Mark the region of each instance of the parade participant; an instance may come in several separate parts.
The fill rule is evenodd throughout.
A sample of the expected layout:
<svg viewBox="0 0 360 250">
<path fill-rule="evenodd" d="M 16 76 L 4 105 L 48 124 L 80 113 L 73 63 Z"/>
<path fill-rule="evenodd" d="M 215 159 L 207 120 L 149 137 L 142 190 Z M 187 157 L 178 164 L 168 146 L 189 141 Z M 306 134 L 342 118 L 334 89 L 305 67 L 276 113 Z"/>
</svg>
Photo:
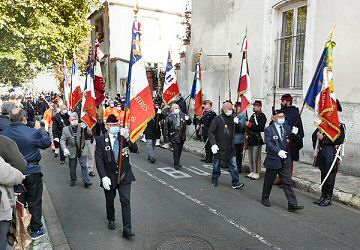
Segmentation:
<svg viewBox="0 0 360 250">
<path fill-rule="evenodd" d="M 206 163 L 212 163 L 213 154 L 212 154 L 210 142 L 209 143 L 208 136 L 209 130 L 212 120 L 216 117 L 216 113 L 212 110 L 212 101 L 208 100 L 204 100 L 204 111 L 203 115 L 200 120 L 198 126 L 200 127 L 203 138 L 205 145 L 205 159 L 201 159 L 201 161 L 203 161 Z"/>
<path fill-rule="evenodd" d="M 110 115 L 106 121 L 106 125 L 107 133 L 96 138 L 95 160 L 98 173 L 101 180 L 100 185 L 104 190 L 106 202 L 106 212 L 108 223 L 108 229 L 115 230 L 115 214 L 114 201 L 116 194 L 116 190 L 118 190 L 120 198 L 122 212 L 123 232 L 123 238 L 131 238 L 136 235 L 132 232 L 131 221 L 131 208 L 130 204 L 131 184 L 135 179 L 129 160 L 129 151 L 134 153 L 139 151 L 136 144 L 129 141 L 129 131 L 125 128 L 120 128 L 120 124 L 115 115 Z M 124 143 L 122 153 L 122 160 L 123 165 L 120 174 L 120 185 L 117 185 L 118 168 L 120 157 L 119 153 L 122 141 Z"/>
<path fill-rule="evenodd" d="M 323 133 L 318 129 L 315 130 L 312 136 L 312 141 L 315 150 L 316 142 L 319 139 L 319 144 L 317 156 L 316 161 L 316 166 L 319 167 L 321 174 L 321 184 L 323 182 L 330 169 L 333 162 L 339 145 L 343 144 L 345 140 L 345 127 L 342 123 L 340 127 L 341 132 L 340 136 L 333 142 L 327 135 Z M 338 171 L 339 167 L 339 162 L 340 161 L 336 160 L 335 164 L 327 179 L 323 185 L 321 189 L 321 196 L 318 201 L 316 201 L 313 203 L 323 207 L 331 205 L 332 203 L 333 192 L 335 184 L 336 175 Z M 338 110 L 340 113 L 342 108 L 338 100 L 337 102 Z"/>
<path fill-rule="evenodd" d="M 262 198 L 262 204 L 267 207 L 270 207 L 269 198 L 274 181 L 277 175 L 280 175 L 283 183 L 283 187 L 285 195 L 288 201 L 288 211 L 293 212 L 303 209 L 304 207 L 298 205 L 296 196 L 291 185 L 292 184 L 291 173 L 291 159 L 287 152 L 288 152 L 288 145 L 289 141 L 293 135 L 290 128 L 291 127 L 285 124 L 285 116 L 283 110 L 274 110 L 272 118 L 273 122 L 265 129 L 265 138 L 267 154 L 264 164 L 266 171 L 263 185 Z"/>
<path fill-rule="evenodd" d="M 160 121 L 161 125 L 161 129 L 163 137 L 163 145 L 160 147 L 167 149 L 171 148 L 170 147 L 169 139 L 165 128 L 166 124 L 166 120 L 167 116 L 171 113 L 171 107 L 167 105 L 165 105 L 162 109 L 161 111 L 163 119 Z"/>
<path fill-rule="evenodd" d="M 18 198 L 23 204 L 27 204 L 31 215 L 31 219 L 29 227 L 32 239 L 37 239 L 47 234 L 46 230 L 42 227 L 43 225 L 41 220 L 42 216 L 42 198 L 43 186 L 41 168 L 39 164 L 41 158 L 40 149 L 47 149 L 51 144 L 50 138 L 47 132 L 42 129 L 39 121 L 36 121 L 34 128 L 27 127 L 26 113 L 23 109 L 15 108 L 10 113 L 11 125 L 2 132 L 2 135 L 6 136 L 15 141 L 20 151 L 27 162 L 26 178 L 22 181 L 27 191 Z"/>
<path fill-rule="evenodd" d="M 78 161 L 81 167 L 82 177 L 84 183 L 84 187 L 87 188 L 92 185 L 89 179 L 87 164 L 88 144 L 84 141 L 92 138 L 92 133 L 90 128 L 84 123 L 79 124 L 78 116 L 76 112 L 74 112 L 69 115 L 69 119 L 70 125 L 63 128 L 62 133 L 60 144 L 65 156 L 69 157 L 70 179 L 70 186 L 75 186 L 77 178 L 76 173 L 76 169 Z"/>
<path fill-rule="evenodd" d="M 292 104 L 293 100 L 293 97 L 289 94 L 284 94 L 281 98 L 281 108 L 283 111 L 285 115 L 286 122 L 291 128 L 291 129 L 297 136 L 293 138 L 294 140 L 290 142 L 290 146 L 289 150 L 290 156 L 292 160 L 293 161 L 299 161 L 299 152 L 303 147 L 303 141 L 304 133 L 303 126 L 301 118 L 299 114 L 299 109 Z M 293 168 L 293 163 L 292 161 L 292 170 Z"/>
<path fill-rule="evenodd" d="M 220 167 L 223 166 L 229 166 L 232 179 L 232 189 L 238 189 L 244 186 L 244 184 L 239 182 L 239 174 L 237 169 L 235 153 L 234 139 L 234 135 L 235 127 L 239 123 L 239 119 L 237 117 L 233 117 L 233 105 L 231 101 L 225 101 L 222 108 L 221 114 L 215 117 L 212 122 L 209 129 L 209 140 L 211 147 L 212 152 L 214 155 L 214 160 L 212 178 L 212 183 L 214 186 L 218 186 L 218 180 L 221 174 Z"/>
<path fill-rule="evenodd" d="M 10 121 L 9 115 L 11 110 L 17 107 L 16 106 L 13 102 L 5 102 L 1 105 L 1 109 L 2 115 L 0 115 L 0 132 L 2 131 L 9 126 L 11 122 Z"/>
<path fill-rule="evenodd" d="M 265 115 L 262 111 L 262 103 L 260 100 L 256 100 L 253 104 L 253 110 L 254 112 L 246 124 L 248 131 L 248 150 L 250 166 L 250 174 L 245 177 L 255 180 L 259 179 L 260 175 L 261 167 L 261 157 L 262 145 L 264 145 L 263 136 L 262 136 L 266 124 L 266 120 L 267 120 Z"/>
<path fill-rule="evenodd" d="M 165 127 L 166 133 L 173 147 L 173 154 L 174 166 L 177 171 L 181 167 L 180 163 L 180 159 L 184 143 L 186 140 L 186 126 L 191 124 L 192 122 L 189 116 L 180 111 L 180 108 L 178 104 L 174 103 L 171 107 L 171 114 L 168 115 L 166 119 L 166 123 Z"/>
<path fill-rule="evenodd" d="M 36 106 L 31 95 L 28 95 L 27 98 L 26 103 L 25 101 L 24 106 L 27 116 L 27 120 L 29 123 L 33 122 L 36 114 Z"/>
<path fill-rule="evenodd" d="M 44 113 L 43 121 L 45 122 L 45 128 L 47 128 L 47 133 L 48 131 L 51 141 L 53 142 L 53 134 L 52 130 L 53 124 L 53 118 L 55 114 L 55 105 L 51 102 L 49 102 L 49 107 Z M 53 148 L 51 149 L 55 149 L 55 148 L 54 144 L 52 143 L 51 147 Z"/>
<path fill-rule="evenodd" d="M 247 120 L 246 114 L 242 112 L 241 108 L 241 104 L 242 103 L 238 102 L 235 104 L 236 112 L 236 116 L 239 120 L 239 125 L 235 127 L 235 143 L 236 157 L 237 169 L 240 174 L 242 171 L 243 152 L 245 139 L 246 123 L 246 118 Z"/>
<path fill-rule="evenodd" d="M 113 100 L 109 100 L 109 108 L 108 106 L 105 110 L 104 119 L 104 121 L 106 121 L 108 117 L 112 114 L 115 114 L 113 115 L 117 116 L 118 111 L 116 107 L 115 106 L 115 101 Z"/>
<path fill-rule="evenodd" d="M 38 114 L 42 116 L 43 117 L 45 112 L 49 107 L 49 105 L 46 99 L 45 100 L 45 96 L 42 94 L 40 97 L 39 101 L 37 103 L 37 110 Z"/>
<path fill-rule="evenodd" d="M 62 135 L 62 131 L 65 126 L 69 126 L 70 125 L 68 111 L 66 105 L 61 105 L 63 106 L 60 106 L 59 112 L 56 113 L 53 118 L 53 133 L 55 150 L 54 155 L 55 159 L 59 154 L 60 152 L 60 164 L 64 164 L 65 162 L 65 158 L 64 154 L 63 149 L 60 144 L 60 139 Z"/>
<path fill-rule="evenodd" d="M 155 107 L 155 110 L 157 110 L 156 116 L 152 118 L 147 124 L 147 126 L 144 132 L 146 143 L 148 155 L 148 159 L 151 163 L 155 163 L 156 159 L 155 152 L 154 152 L 156 140 L 161 136 L 160 126 L 159 122 L 162 118 L 161 109 Z"/>
</svg>

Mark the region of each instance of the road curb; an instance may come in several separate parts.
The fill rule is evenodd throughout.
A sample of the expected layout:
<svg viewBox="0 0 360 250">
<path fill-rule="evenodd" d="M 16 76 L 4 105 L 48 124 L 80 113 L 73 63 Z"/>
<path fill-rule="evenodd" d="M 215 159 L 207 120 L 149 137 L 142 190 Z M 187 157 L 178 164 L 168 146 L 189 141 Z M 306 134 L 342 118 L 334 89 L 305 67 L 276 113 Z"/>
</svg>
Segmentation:
<svg viewBox="0 0 360 250">
<path fill-rule="evenodd" d="M 44 182 L 43 197 L 43 210 L 44 216 L 48 231 L 49 236 L 52 244 L 52 248 L 55 250 L 67 250 L 71 249 L 66 236 L 63 229 L 51 199 L 45 184 Z"/>
<path fill-rule="evenodd" d="M 353 207 L 357 209 L 360 209 L 360 196 L 349 193 L 338 189 L 334 189 L 333 196 L 334 200 L 346 205 Z M 293 182 L 293 186 L 297 189 L 307 192 L 315 194 L 321 195 L 320 185 L 318 183 L 312 182 L 308 180 L 293 176 L 292 180 Z M 184 145 L 184 151 L 188 152 L 201 157 L 205 156 L 204 152 L 203 151 L 193 147 L 190 145 Z M 246 170 L 246 165 L 245 168 Z"/>
</svg>

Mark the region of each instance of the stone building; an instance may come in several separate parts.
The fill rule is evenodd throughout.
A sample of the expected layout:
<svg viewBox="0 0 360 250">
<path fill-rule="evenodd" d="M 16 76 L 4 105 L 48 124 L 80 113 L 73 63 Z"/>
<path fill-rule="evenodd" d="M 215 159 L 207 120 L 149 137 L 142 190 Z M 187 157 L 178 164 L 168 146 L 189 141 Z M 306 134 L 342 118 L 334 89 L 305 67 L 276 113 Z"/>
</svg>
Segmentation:
<svg viewBox="0 0 360 250">
<path fill-rule="evenodd" d="M 210 99 L 217 102 L 219 94 L 221 100 L 229 99 L 229 91 L 232 100 L 236 99 L 241 59 L 241 42 L 247 29 L 248 45 L 248 56 L 252 90 L 252 98 L 262 100 L 265 112 L 269 121 L 274 99 L 275 88 L 275 106 L 279 108 L 281 94 L 290 93 L 295 97 L 294 104 L 301 108 L 307 90 L 312 78 L 330 30 L 336 24 L 336 32 L 334 38 L 337 44 L 334 53 L 334 77 L 337 97 L 342 103 L 343 111 L 340 115 L 341 121 L 345 123 L 347 128 L 347 142 L 345 148 L 345 156 L 341 168 L 342 172 L 360 176 L 360 97 L 360 86 L 355 79 L 360 56 L 359 44 L 360 38 L 360 26 L 357 21 L 359 19 L 360 1 L 355 0 L 338 1 L 334 0 L 226 0 L 192 0 L 192 35 L 190 44 L 186 49 L 186 57 L 181 60 L 181 70 L 178 77 L 182 85 L 182 92 L 185 97 L 190 91 L 194 74 L 194 63 L 198 52 L 202 49 L 203 55 L 201 59 L 204 95 L 206 99 Z M 305 108 L 302 117 L 305 129 L 306 136 L 304 140 L 305 145 L 301 153 L 301 161 L 312 162 L 313 158 L 313 151 L 311 141 L 311 135 L 315 128 L 312 111 Z M 233 54 L 231 58 L 227 56 L 229 52 Z M 219 105 L 215 105 L 216 111 Z"/>
</svg>

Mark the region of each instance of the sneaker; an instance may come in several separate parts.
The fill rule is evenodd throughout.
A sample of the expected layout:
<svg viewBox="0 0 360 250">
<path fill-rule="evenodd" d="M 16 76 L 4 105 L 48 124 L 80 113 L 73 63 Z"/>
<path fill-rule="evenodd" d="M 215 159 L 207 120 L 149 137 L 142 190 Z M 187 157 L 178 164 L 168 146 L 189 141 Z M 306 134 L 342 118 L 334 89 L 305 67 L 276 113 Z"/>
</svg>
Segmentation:
<svg viewBox="0 0 360 250">
<path fill-rule="evenodd" d="M 165 149 L 169 149 L 170 147 L 169 143 L 166 143 L 161 146 L 161 147 Z"/>
<path fill-rule="evenodd" d="M 257 173 L 253 173 L 252 177 L 249 179 L 254 180 L 256 180 L 260 178 L 259 174 Z"/>
<path fill-rule="evenodd" d="M 145 143 L 146 143 L 146 139 L 144 138 L 142 138 L 141 141 Z"/>
<path fill-rule="evenodd" d="M 149 160 L 151 163 L 155 163 L 156 159 L 157 158 L 152 158 L 152 156 Z"/>
<path fill-rule="evenodd" d="M 70 183 L 70 186 L 75 186 L 76 184 L 76 180 L 72 180 Z"/>
<path fill-rule="evenodd" d="M 212 185 L 216 187 L 218 186 L 218 182 L 216 182 L 212 181 Z"/>
<path fill-rule="evenodd" d="M 31 233 L 31 236 L 32 240 L 35 240 L 40 238 L 46 235 L 47 233 L 46 229 L 44 228 L 42 228 L 36 232 Z"/>
<path fill-rule="evenodd" d="M 54 158 L 57 158 L 58 157 L 58 153 L 54 153 Z"/>
<path fill-rule="evenodd" d="M 60 164 L 63 165 L 65 164 L 65 161 L 60 161 Z"/>
<path fill-rule="evenodd" d="M 95 173 L 92 171 L 90 171 L 89 174 L 89 176 L 94 177 L 95 177 Z"/>
<path fill-rule="evenodd" d="M 160 139 L 157 139 L 155 145 L 156 147 L 160 147 L 161 146 L 161 142 Z"/>
<path fill-rule="evenodd" d="M 253 177 L 254 173 L 253 172 L 249 172 L 251 173 L 244 177 L 246 178 L 250 178 L 251 179 Z"/>
<path fill-rule="evenodd" d="M 87 188 L 88 188 L 93 184 L 90 182 L 86 182 L 88 183 L 84 183 L 84 187 Z"/>
<path fill-rule="evenodd" d="M 243 183 L 239 183 L 234 185 L 233 183 L 232 188 L 235 189 L 239 189 L 245 186 L 244 185 Z"/>
</svg>

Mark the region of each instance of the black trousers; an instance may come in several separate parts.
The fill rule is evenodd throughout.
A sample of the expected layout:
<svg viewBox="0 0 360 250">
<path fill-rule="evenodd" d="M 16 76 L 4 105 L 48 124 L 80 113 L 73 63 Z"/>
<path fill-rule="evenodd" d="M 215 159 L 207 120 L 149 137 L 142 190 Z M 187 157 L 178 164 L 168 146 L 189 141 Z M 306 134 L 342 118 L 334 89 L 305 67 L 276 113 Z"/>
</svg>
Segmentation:
<svg viewBox="0 0 360 250">
<path fill-rule="evenodd" d="M 41 229 L 43 225 L 41 220 L 42 216 L 42 196 L 43 190 L 42 173 L 29 174 L 24 180 L 23 183 L 27 191 L 19 197 L 20 202 L 27 204 L 30 214 L 32 215 L 29 227 L 31 232 L 36 232 Z"/>
<path fill-rule="evenodd" d="M 240 173 L 242 169 L 243 153 L 244 143 L 240 143 L 242 144 L 235 144 L 236 156 L 237 169 Z"/>
<path fill-rule="evenodd" d="M 121 185 L 119 189 L 118 189 L 120 200 L 122 212 L 123 231 L 129 233 L 131 233 L 131 211 L 130 200 L 131 188 L 131 184 L 124 184 L 126 185 Z M 105 196 L 106 200 L 106 210 L 107 218 L 110 222 L 115 220 L 115 213 L 114 202 L 116 195 L 116 189 L 106 190 L 104 189 Z"/>
<path fill-rule="evenodd" d="M 205 149 L 206 159 L 208 161 L 212 161 L 213 157 L 213 155 L 211 149 L 211 145 L 209 141 L 208 140 L 208 136 L 204 136 L 205 145 Z"/>
<path fill-rule="evenodd" d="M 173 154 L 174 166 L 176 166 L 180 165 L 180 158 L 182 153 L 184 142 L 179 142 L 181 143 L 175 143 L 171 144 L 173 145 Z"/>
<path fill-rule="evenodd" d="M 330 145 L 322 148 L 318 155 L 319 159 L 319 166 L 321 173 L 321 183 L 324 180 L 329 170 L 334 159 L 336 153 L 336 149 L 334 145 Z M 321 191 L 323 196 L 328 196 L 332 199 L 333 191 L 335 184 L 336 175 L 338 171 L 338 160 L 335 164 L 335 165 L 323 186 Z"/>
<path fill-rule="evenodd" d="M 272 187 L 276 177 L 278 174 L 281 176 L 283 184 L 283 189 L 286 197 L 288 201 L 288 205 L 297 205 L 297 201 L 296 196 L 291 185 L 292 184 L 291 173 L 291 168 L 290 166 L 286 166 L 281 169 L 266 169 L 266 171 L 263 186 L 262 196 L 262 200 L 268 200 L 271 192 Z"/>
</svg>

